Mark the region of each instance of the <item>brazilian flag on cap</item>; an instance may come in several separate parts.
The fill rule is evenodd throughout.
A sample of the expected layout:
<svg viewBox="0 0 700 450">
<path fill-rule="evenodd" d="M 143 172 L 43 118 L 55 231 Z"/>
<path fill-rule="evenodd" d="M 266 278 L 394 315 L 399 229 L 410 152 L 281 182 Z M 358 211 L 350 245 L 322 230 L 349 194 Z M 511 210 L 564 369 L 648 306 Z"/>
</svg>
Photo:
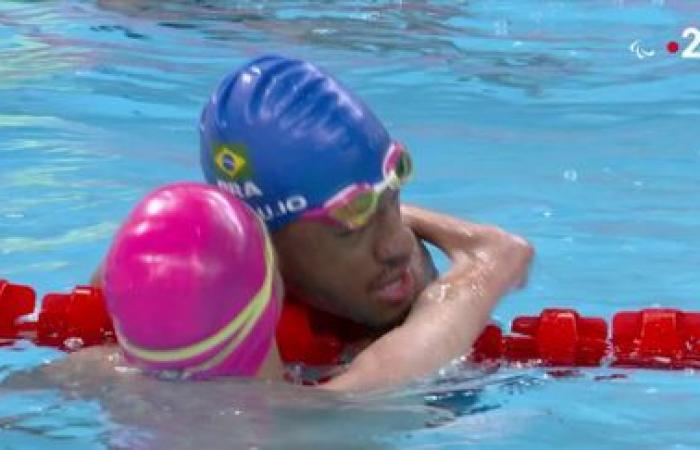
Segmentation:
<svg viewBox="0 0 700 450">
<path fill-rule="evenodd" d="M 217 173 L 222 180 L 235 181 L 243 179 L 250 179 L 253 173 L 252 168 L 251 161 L 248 155 L 247 147 L 241 144 L 218 145 L 214 150 L 213 155 Z"/>
</svg>

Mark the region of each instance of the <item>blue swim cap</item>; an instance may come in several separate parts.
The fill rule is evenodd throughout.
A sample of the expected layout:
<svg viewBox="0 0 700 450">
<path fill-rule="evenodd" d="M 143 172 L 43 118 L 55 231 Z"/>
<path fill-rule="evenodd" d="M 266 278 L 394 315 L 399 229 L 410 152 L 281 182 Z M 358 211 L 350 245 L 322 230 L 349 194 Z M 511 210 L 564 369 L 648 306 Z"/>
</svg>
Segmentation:
<svg viewBox="0 0 700 450">
<path fill-rule="evenodd" d="M 318 207 L 343 188 L 359 182 L 375 183 L 382 179 L 382 160 L 391 143 L 389 134 L 367 106 L 331 76 L 308 62 L 271 55 L 258 58 L 226 76 L 216 89 L 202 112 L 200 123 L 200 138 L 201 164 L 206 180 L 242 198 L 263 218 L 270 229 L 274 231 L 299 217 L 305 210 Z"/>
</svg>

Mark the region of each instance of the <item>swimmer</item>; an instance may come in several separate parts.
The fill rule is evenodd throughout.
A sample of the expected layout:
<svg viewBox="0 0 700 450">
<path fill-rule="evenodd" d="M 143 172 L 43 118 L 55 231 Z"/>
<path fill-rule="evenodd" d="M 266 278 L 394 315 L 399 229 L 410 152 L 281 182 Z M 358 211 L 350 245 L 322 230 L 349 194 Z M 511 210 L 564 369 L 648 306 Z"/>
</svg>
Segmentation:
<svg viewBox="0 0 700 450">
<path fill-rule="evenodd" d="M 495 227 L 476 224 L 400 203 L 400 186 L 410 178 L 412 167 L 409 151 L 387 131 L 370 109 L 332 76 L 307 62 L 279 56 L 262 56 L 227 75 L 214 90 L 200 120 L 201 164 L 207 181 L 243 199 L 265 220 L 279 257 L 279 265 L 287 292 L 317 310 L 365 327 L 372 343 L 353 360 L 346 372 L 326 384 L 328 389 L 345 390 L 384 388 L 430 374 L 455 357 L 467 353 L 488 321 L 490 312 L 504 294 L 524 284 L 534 250 L 525 240 Z M 438 277 L 422 239 L 435 245 L 447 254 L 453 263 L 446 273 Z"/>
<path fill-rule="evenodd" d="M 233 196 L 208 185 L 196 183 L 177 183 L 157 189 L 139 202 L 118 231 L 105 261 L 104 289 L 107 306 L 113 321 L 118 341 L 127 362 L 143 371 L 171 378 L 201 379 L 231 375 L 281 379 L 282 367 L 274 345 L 274 332 L 281 306 L 282 285 L 275 263 L 275 254 L 263 224 L 247 206 Z"/>
<path fill-rule="evenodd" d="M 345 372 L 324 385 L 327 389 L 344 391 L 387 388 L 429 375 L 454 358 L 468 353 L 501 296 L 525 284 L 534 249 L 523 239 L 492 226 L 480 225 L 399 202 L 400 186 L 410 178 L 412 167 L 409 151 L 387 131 L 370 109 L 332 76 L 307 62 L 278 56 L 262 56 L 227 75 L 214 91 L 200 116 L 200 160 L 206 181 L 242 199 L 263 219 L 270 232 L 285 287 L 285 302 L 298 299 L 336 328 L 361 327 L 361 352 L 353 359 Z M 434 244 L 450 258 L 452 265 L 439 277 L 422 240 Z M 99 286 L 103 277 L 99 270 L 92 279 Z M 285 342 L 277 342 L 283 354 Z"/>
<path fill-rule="evenodd" d="M 168 185 L 149 194 L 135 206 L 116 234 L 104 263 L 103 289 L 120 348 L 113 345 L 93 346 L 71 353 L 65 358 L 49 354 L 50 364 L 15 372 L 0 381 L 0 399 L 25 391 L 30 396 L 45 392 L 58 396 L 61 410 L 76 399 L 99 402 L 99 416 L 109 417 L 109 434 L 122 444 L 117 448 L 191 448 L 197 438 L 201 448 L 212 448 L 212 442 L 206 439 L 212 430 L 221 429 L 217 435 L 243 442 L 261 442 L 270 432 L 270 422 L 277 416 L 279 407 L 268 404 L 268 395 L 274 396 L 277 388 L 290 389 L 282 381 L 283 369 L 274 340 L 275 327 L 281 309 L 282 285 L 275 261 L 275 254 L 262 221 L 242 202 L 231 195 L 207 184 L 186 182 Z M 233 377 L 252 377 L 279 382 L 274 384 L 232 383 Z M 242 430 L 230 433 L 240 423 L 235 411 L 244 410 L 249 418 Z M 195 440 L 173 433 L 173 429 L 191 430 Z M 181 380 L 206 380 L 210 382 L 172 382 Z M 323 395 L 318 391 L 308 395 Z"/>
</svg>

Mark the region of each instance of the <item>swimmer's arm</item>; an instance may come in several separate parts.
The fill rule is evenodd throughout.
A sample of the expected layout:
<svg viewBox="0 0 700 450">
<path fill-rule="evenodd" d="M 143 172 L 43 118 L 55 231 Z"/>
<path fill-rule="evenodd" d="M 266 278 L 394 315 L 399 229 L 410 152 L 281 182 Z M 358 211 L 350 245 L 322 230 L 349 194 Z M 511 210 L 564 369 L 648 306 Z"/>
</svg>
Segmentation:
<svg viewBox="0 0 700 450">
<path fill-rule="evenodd" d="M 488 321 L 490 312 L 500 298 L 511 289 L 524 283 L 533 251 L 526 241 L 496 228 L 468 223 L 448 216 L 412 207 L 402 207 L 402 213 L 416 234 L 435 244 L 448 254 L 453 264 L 447 272 L 429 285 L 420 295 L 405 322 L 373 343 L 355 359 L 346 372 L 324 385 L 327 389 L 340 391 L 378 389 L 408 382 L 433 373 L 449 361 L 468 352 Z"/>
</svg>

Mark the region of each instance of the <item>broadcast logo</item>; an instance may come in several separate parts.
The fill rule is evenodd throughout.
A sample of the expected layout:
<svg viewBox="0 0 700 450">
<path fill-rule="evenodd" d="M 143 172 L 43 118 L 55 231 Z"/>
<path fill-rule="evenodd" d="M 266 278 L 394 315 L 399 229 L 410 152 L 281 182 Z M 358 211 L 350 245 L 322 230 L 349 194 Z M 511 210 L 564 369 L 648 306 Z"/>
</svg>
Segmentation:
<svg viewBox="0 0 700 450">
<path fill-rule="evenodd" d="M 681 37 L 689 42 L 679 42 L 674 40 L 670 41 L 666 44 L 666 51 L 670 54 L 676 54 L 680 51 L 680 57 L 686 59 L 700 59 L 700 29 L 693 27 L 688 27 L 683 30 Z M 640 40 L 636 40 L 630 44 L 629 49 L 640 60 L 655 56 L 657 50 L 644 48 Z"/>
</svg>

